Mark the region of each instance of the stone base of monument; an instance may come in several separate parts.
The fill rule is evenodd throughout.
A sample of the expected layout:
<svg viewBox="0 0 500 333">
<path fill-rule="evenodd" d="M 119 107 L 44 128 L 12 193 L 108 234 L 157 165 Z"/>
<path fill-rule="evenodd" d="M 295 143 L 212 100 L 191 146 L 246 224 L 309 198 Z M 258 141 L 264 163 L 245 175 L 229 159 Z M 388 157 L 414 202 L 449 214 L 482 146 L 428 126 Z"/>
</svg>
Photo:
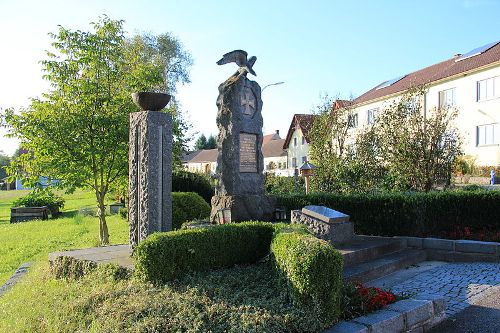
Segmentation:
<svg viewBox="0 0 500 333">
<path fill-rule="evenodd" d="M 243 195 L 221 196 L 216 195 L 212 197 L 211 202 L 212 211 L 211 209 L 210 221 L 213 223 L 220 223 L 219 221 L 218 212 L 223 209 L 230 209 L 231 213 L 231 222 L 252 221 L 273 221 L 274 215 L 275 199 L 264 195 Z"/>
<path fill-rule="evenodd" d="M 353 222 L 349 222 L 349 216 L 345 214 L 323 206 L 307 206 L 300 210 L 292 210 L 291 215 L 291 223 L 303 224 L 307 226 L 310 231 L 318 238 L 329 241 L 336 245 L 350 242 L 354 236 Z"/>
</svg>

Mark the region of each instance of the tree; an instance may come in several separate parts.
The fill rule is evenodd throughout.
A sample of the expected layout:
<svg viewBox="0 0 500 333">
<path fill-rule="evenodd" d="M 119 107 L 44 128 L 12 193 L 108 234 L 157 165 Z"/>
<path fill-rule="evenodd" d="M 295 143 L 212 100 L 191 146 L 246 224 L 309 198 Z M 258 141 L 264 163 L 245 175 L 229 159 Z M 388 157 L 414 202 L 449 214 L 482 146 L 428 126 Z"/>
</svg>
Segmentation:
<svg viewBox="0 0 500 333">
<path fill-rule="evenodd" d="M 370 164 L 365 162 L 372 157 L 366 156 L 364 161 L 360 160 L 361 156 L 356 152 L 356 131 L 353 127 L 353 109 L 351 101 L 337 101 L 327 96 L 323 96 L 322 101 L 316 108 L 315 112 L 316 116 L 312 127 L 309 133 L 310 137 L 310 155 L 312 163 L 316 165 L 315 176 L 311 178 L 311 187 L 313 191 L 326 192 L 364 192 L 371 190 L 370 179 L 370 169 L 365 168 Z"/>
<path fill-rule="evenodd" d="M 204 134 L 201 134 L 199 138 L 196 140 L 194 148 L 196 149 L 194 150 L 201 150 L 205 149 L 205 148 L 207 144 L 207 140 Z"/>
<path fill-rule="evenodd" d="M 10 164 L 10 157 L 4 154 L 4 152 L 0 150 L 0 180 L 8 176 L 7 175 L 5 168 L 7 166 Z"/>
<path fill-rule="evenodd" d="M 54 50 L 46 53 L 49 59 L 42 61 L 46 78 L 53 89 L 43 95 L 42 99 L 33 99 L 30 107 L 17 113 L 10 109 L 6 113 L 4 119 L 10 129 L 11 134 L 20 137 L 23 146 L 30 154 L 23 154 L 13 161 L 11 171 L 24 178 L 29 182 L 41 175 L 60 180 L 60 184 L 68 189 L 89 188 L 95 192 L 100 226 L 100 241 L 102 245 L 109 243 L 109 236 L 105 215 L 104 199 L 110 189 L 126 181 L 128 173 L 128 114 L 138 110 L 131 100 L 130 93 L 134 91 L 163 90 L 175 91 L 175 82 L 188 82 L 186 67 L 190 64 L 188 54 L 181 49 L 179 43 L 168 35 L 152 36 L 136 36 L 128 40 L 124 37 L 123 22 L 104 17 L 92 25 L 92 32 L 74 31 L 60 27 L 57 33 L 51 34 Z M 178 110 L 175 104 L 169 110 L 176 116 Z M 177 130 L 182 131 L 181 125 Z"/>
<path fill-rule="evenodd" d="M 207 142 L 205 148 L 206 149 L 213 149 L 217 148 L 217 142 L 215 136 L 211 134 L 207 140 Z"/>
<path fill-rule="evenodd" d="M 398 100 L 394 101 L 382 110 L 373 129 L 379 146 L 378 148 L 380 157 L 388 171 L 387 187 L 398 190 L 407 189 L 429 192 L 438 182 L 443 181 L 449 183 L 453 167 L 457 159 L 461 154 L 461 139 L 458 131 L 453 123 L 458 111 L 452 107 L 437 107 L 426 112 L 422 107 L 421 102 L 426 92 L 425 86 L 411 89 Z"/>
</svg>

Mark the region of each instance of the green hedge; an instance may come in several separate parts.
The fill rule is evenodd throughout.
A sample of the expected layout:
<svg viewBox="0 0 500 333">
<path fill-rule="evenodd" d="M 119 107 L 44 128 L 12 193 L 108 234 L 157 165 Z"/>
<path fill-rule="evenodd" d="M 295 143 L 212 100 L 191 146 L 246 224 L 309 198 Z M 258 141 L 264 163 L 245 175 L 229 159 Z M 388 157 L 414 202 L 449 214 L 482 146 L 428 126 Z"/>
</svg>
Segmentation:
<svg viewBox="0 0 500 333">
<path fill-rule="evenodd" d="M 191 272 L 230 267 L 236 264 L 254 263 L 271 252 L 281 284 L 285 288 L 296 305 L 318 309 L 327 323 L 331 323 L 338 317 L 342 282 L 343 257 L 328 242 L 318 239 L 311 235 L 303 225 L 274 224 L 261 222 L 244 222 L 236 224 L 220 225 L 207 228 L 181 230 L 164 233 L 157 233 L 152 235 L 138 245 L 135 250 L 135 274 L 139 279 L 157 284 L 162 284 Z"/>
<path fill-rule="evenodd" d="M 172 222 L 174 230 L 180 229 L 184 222 L 189 221 L 196 219 L 200 219 L 209 217 L 211 209 L 210 205 L 199 195 L 193 192 L 172 192 Z"/>
<path fill-rule="evenodd" d="M 271 224 L 254 222 L 213 226 L 209 228 L 191 229 L 162 233 L 155 233 L 142 242 L 136 247 L 134 256 L 136 261 L 135 270 L 140 279 L 158 284 L 164 283 L 170 280 L 175 279 L 189 272 L 200 271 L 228 267 L 238 264 L 252 263 L 265 256 L 269 251 L 269 246 L 274 230 Z"/>
<path fill-rule="evenodd" d="M 277 205 L 286 207 L 287 210 L 300 209 L 307 205 L 323 205 L 340 211 L 349 215 L 354 223 L 356 233 L 386 236 L 402 235 L 409 236 L 427 236 L 452 229 L 457 226 L 463 227 L 470 226 L 477 228 L 488 227 L 486 228 L 500 229 L 500 220 L 498 216 L 500 209 L 500 191 L 443 191 L 441 192 L 417 193 L 397 193 L 362 195 L 321 194 L 301 195 L 283 195 L 277 196 Z"/>
<path fill-rule="evenodd" d="M 214 189 L 207 175 L 198 173 L 194 173 L 185 171 L 176 171 L 172 173 L 172 192 L 194 192 L 200 195 L 207 203 L 211 203 L 211 198 L 214 194 Z"/>
<path fill-rule="evenodd" d="M 300 305 L 310 307 L 317 307 L 328 322 L 333 322 L 341 312 L 340 308 L 342 284 L 343 258 L 339 251 L 335 250 L 331 244 L 323 240 L 318 239 L 311 235 L 301 232 L 291 231 L 293 232 L 280 232 L 275 235 L 271 244 L 271 249 L 280 278 L 290 293 L 294 302 Z"/>
</svg>

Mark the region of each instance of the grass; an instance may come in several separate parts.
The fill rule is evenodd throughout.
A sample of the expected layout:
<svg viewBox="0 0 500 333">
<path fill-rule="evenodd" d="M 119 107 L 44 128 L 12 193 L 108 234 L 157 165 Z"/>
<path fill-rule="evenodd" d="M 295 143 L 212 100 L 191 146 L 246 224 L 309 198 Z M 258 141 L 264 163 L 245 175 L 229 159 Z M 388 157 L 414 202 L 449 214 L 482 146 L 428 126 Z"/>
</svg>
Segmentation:
<svg viewBox="0 0 500 333">
<path fill-rule="evenodd" d="M 269 261 L 255 265 L 239 266 L 229 269 L 195 274 L 159 287 L 155 287 L 139 282 L 133 278 L 115 281 L 101 268 L 79 280 L 57 280 L 51 275 L 47 263 L 40 263 L 10 292 L 0 299 L 0 332 L 205 332 L 320 332 L 332 323 L 325 323 L 314 309 L 302 309 L 293 305 L 286 294 L 276 285 L 274 273 Z"/>
<path fill-rule="evenodd" d="M 64 195 L 66 201 L 62 216 L 56 219 L 51 219 L 43 221 L 32 221 L 13 224 L 9 224 L 11 203 L 20 196 L 26 195 L 29 191 L 0 191 L 0 286 L 4 283 L 22 263 L 33 261 L 46 261 L 49 252 L 98 246 L 99 225 L 97 217 L 88 216 L 84 217 L 76 213 L 80 207 L 95 206 L 95 200 L 91 192 L 77 191 L 70 195 Z M 107 217 L 110 240 L 113 244 L 128 243 L 128 224 L 117 215 Z"/>
</svg>

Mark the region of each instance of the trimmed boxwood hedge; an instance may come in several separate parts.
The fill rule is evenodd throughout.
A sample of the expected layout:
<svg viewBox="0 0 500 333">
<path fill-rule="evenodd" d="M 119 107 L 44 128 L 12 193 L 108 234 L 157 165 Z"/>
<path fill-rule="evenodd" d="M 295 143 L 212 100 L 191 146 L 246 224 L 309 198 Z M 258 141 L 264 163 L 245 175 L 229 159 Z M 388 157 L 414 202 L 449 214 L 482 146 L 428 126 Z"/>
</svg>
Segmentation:
<svg viewBox="0 0 500 333">
<path fill-rule="evenodd" d="M 342 255 L 329 243 L 302 232 L 285 232 L 276 233 L 271 244 L 271 250 L 282 284 L 286 286 L 294 302 L 302 306 L 311 307 L 318 307 L 327 322 L 333 322 L 341 312 L 340 306 L 341 302 L 343 259 Z"/>
<path fill-rule="evenodd" d="M 135 270 L 138 276 L 143 280 L 159 284 L 175 279 L 189 272 L 200 271 L 228 267 L 238 264 L 253 263 L 265 256 L 268 252 L 274 229 L 271 224 L 263 223 L 241 223 L 235 224 L 220 225 L 208 228 L 198 228 L 162 233 L 154 233 L 136 247 L 134 255 L 136 261 Z"/>
<path fill-rule="evenodd" d="M 236 224 L 219 225 L 207 228 L 181 230 L 163 233 L 154 233 L 136 247 L 134 255 L 135 261 L 135 274 L 139 279 L 157 284 L 162 284 L 191 272 L 230 267 L 236 264 L 253 263 L 271 253 L 282 286 L 284 286 L 294 302 L 300 306 L 313 307 L 319 310 L 327 321 L 332 322 L 338 317 L 342 282 L 343 257 L 331 244 L 312 236 L 303 225 L 274 224 L 261 222 L 245 222 Z"/>
<path fill-rule="evenodd" d="M 189 221 L 196 219 L 200 219 L 209 217 L 211 209 L 210 205 L 199 195 L 193 192 L 172 192 L 172 226 L 174 230 L 180 229 L 184 222 Z"/>
<path fill-rule="evenodd" d="M 307 205 L 323 205 L 340 211 L 349 215 L 354 223 L 356 233 L 373 235 L 390 236 L 402 235 L 407 236 L 423 236 L 432 235 L 458 227 L 472 226 L 478 228 L 486 227 L 487 228 L 500 229 L 500 220 L 498 216 L 500 209 L 500 191 L 443 191 L 441 192 L 417 193 L 396 193 L 361 195 L 320 194 L 302 195 L 284 195 L 276 196 L 278 205 L 285 207 L 289 210 L 300 209 Z"/>
</svg>

